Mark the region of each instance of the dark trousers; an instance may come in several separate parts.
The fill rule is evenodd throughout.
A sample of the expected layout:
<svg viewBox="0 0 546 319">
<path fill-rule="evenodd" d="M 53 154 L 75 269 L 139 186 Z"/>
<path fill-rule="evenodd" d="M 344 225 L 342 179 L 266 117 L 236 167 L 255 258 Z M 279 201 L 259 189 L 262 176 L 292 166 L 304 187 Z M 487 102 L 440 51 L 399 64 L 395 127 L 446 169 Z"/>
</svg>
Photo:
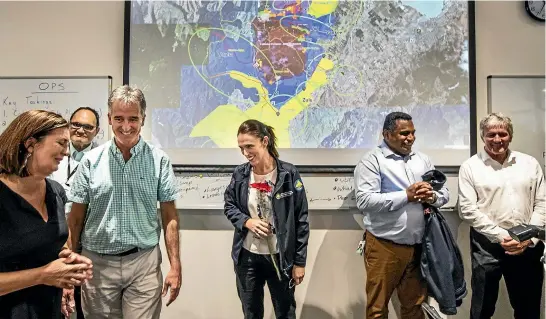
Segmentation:
<svg viewBox="0 0 546 319">
<path fill-rule="evenodd" d="M 239 297 L 240 298 L 245 319 L 262 319 L 264 316 L 264 286 L 266 281 L 269 289 L 275 314 L 277 319 L 295 319 L 296 302 L 294 296 L 295 287 L 289 288 L 289 279 L 285 276 L 281 274 L 282 281 L 279 281 L 269 255 L 260 255 L 252 253 L 243 248 L 240 253 L 238 265 L 235 266 L 237 289 Z M 276 258 L 278 262 L 278 254 Z"/>
<path fill-rule="evenodd" d="M 76 319 L 84 319 L 84 316 L 81 303 L 81 286 L 75 286 L 74 290 L 74 294 Z M 81 254 L 82 250 L 82 248 L 81 243 L 79 243 L 75 250 L 76 253 Z"/>
<path fill-rule="evenodd" d="M 74 289 L 74 294 L 76 309 L 76 319 L 84 319 L 84 316 L 81 304 L 81 288 L 80 286 L 76 286 Z"/>
<path fill-rule="evenodd" d="M 500 278 L 504 276 L 510 302 L 513 309 L 515 319 L 540 319 L 542 289 L 544 273 L 543 264 L 540 260 L 544 250 L 544 245 L 541 241 L 533 248 L 527 248 L 522 254 L 513 256 L 507 255 L 499 243 L 492 243 L 483 235 L 471 228 L 470 235 L 472 272 L 471 285 L 472 289 L 471 312 L 470 319 L 488 319 L 493 316 L 498 295 Z"/>
</svg>

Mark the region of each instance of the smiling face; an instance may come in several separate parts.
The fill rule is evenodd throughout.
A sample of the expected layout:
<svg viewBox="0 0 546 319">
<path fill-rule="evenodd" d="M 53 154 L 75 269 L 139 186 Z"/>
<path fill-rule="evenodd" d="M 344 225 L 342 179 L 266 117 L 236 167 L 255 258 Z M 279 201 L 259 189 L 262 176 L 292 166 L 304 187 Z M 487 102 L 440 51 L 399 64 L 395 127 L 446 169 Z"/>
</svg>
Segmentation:
<svg viewBox="0 0 546 319">
<path fill-rule="evenodd" d="M 24 143 L 28 151 L 32 154 L 29 158 L 27 164 L 27 169 L 30 175 L 46 177 L 58 169 L 59 164 L 68 153 L 68 149 L 70 138 L 69 129 L 64 127 L 52 130 L 49 134 L 37 141 L 31 138 Z"/>
<path fill-rule="evenodd" d="M 394 131 L 384 130 L 383 135 L 386 142 L 393 152 L 402 155 L 407 155 L 411 153 L 413 143 L 415 142 L 415 133 L 416 131 L 413 124 L 412 120 L 396 120 L 396 126 Z"/>
<path fill-rule="evenodd" d="M 142 126 L 143 126 L 145 117 L 141 113 L 140 106 L 137 104 L 126 104 L 120 101 L 115 101 L 112 105 L 110 112 L 108 114 L 109 123 L 112 127 L 118 146 L 129 149 L 138 143 Z"/>
<path fill-rule="evenodd" d="M 90 145 L 92 141 L 99 131 L 98 124 L 96 120 L 95 116 L 90 110 L 83 109 L 76 112 L 70 121 L 70 138 L 73 145 L 80 151 Z"/>
<path fill-rule="evenodd" d="M 242 153 L 247 159 L 254 168 L 261 163 L 263 163 L 272 156 L 269 153 L 267 148 L 268 142 L 268 136 L 264 137 L 263 140 L 253 135 L 249 134 L 239 134 L 237 137 L 238 141 L 238 145 Z"/>
<path fill-rule="evenodd" d="M 512 139 L 512 138 L 507 129 L 504 125 L 493 125 L 485 128 L 483 136 L 484 146 L 485 151 L 493 158 L 504 158 L 508 151 L 509 145 Z"/>
</svg>

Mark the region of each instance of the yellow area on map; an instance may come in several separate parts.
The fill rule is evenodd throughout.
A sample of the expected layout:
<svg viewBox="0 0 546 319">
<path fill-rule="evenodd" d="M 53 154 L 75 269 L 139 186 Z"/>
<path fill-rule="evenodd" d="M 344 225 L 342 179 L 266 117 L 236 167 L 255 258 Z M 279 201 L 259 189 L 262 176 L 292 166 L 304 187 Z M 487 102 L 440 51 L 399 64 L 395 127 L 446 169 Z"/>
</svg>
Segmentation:
<svg viewBox="0 0 546 319">
<path fill-rule="evenodd" d="M 236 105 L 230 104 L 219 106 L 207 116 L 195 125 L 189 137 L 199 137 L 208 136 L 219 148 L 234 148 L 238 147 L 236 137 L 238 128 L 243 121 L 250 119 L 255 119 L 273 127 L 277 137 L 277 146 L 280 148 L 290 148 L 290 141 L 288 128 L 291 120 L 307 107 L 311 101 L 312 93 L 327 83 L 328 81 L 326 72 L 332 69 L 334 65 L 332 61 L 323 57 L 314 72 L 306 82 L 306 88 L 293 97 L 284 104 L 277 115 L 277 109 L 271 105 L 267 89 L 263 87 L 262 83 L 256 78 L 237 71 L 228 71 L 230 77 L 240 82 L 244 87 L 257 89 L 259 100 L 256 104 L 245 111 L 240 110 Z"/>
<path fill-rule="evenodd" d="M 330 14 L 334 12 L 338 5 L 338 0 L 315 0 L 313 1 L 312 1 L 307 13 L 312 16 L 319 18 L 325 15 L 326 15 Z"/>
</svg>

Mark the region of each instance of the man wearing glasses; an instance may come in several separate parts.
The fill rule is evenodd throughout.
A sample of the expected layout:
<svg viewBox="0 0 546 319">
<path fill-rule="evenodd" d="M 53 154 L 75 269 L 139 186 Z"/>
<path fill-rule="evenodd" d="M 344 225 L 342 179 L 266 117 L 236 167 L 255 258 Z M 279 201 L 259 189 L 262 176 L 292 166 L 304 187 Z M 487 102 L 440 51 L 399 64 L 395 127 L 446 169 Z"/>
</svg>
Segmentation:
<svg viewBox="0 0 546 319">
<path fill-rule="evenodd" d="M 74 175 L 84 154 L 98 145 L 92 141 L 99 132 L 99 116 L 97 111 L 89 107 L 78 107 L 72 114 L 69 121 L 70 135 L 69 156 L 63 159 L 59 166 L 58 170 L 53 173 L 50 177 L 64 186 L 67 193 L 70 191 L 70 186 Z M 66 213 L 70 212 L 70 207 L 67 205 Z"/>
<path fill-rule="evenodd" d="M 58 170 L 53 173 L 50 177 L 64 186 L 66 192 L 69 193 L 71 184 L 75 173 L 84 154 L 90 150 L 97 146 L 93 141 L 99 132 L 99 116 L 96 110 L 89 107 L 80 107 L 71 114 L 70 121 L 70 135 L 69 156 L 65 157 L 59 165 Z M 81 307 L 81 290 L 78 285 L 74 290 L 74 295 L 77 319 L 84 319 Z M 65 213 L 68 214 L 71 208 L 71 203 L 67 203 L 65 209 Z M 73 250 L 81 254 L 81 248 L 79 247 Z"/>
</svg>

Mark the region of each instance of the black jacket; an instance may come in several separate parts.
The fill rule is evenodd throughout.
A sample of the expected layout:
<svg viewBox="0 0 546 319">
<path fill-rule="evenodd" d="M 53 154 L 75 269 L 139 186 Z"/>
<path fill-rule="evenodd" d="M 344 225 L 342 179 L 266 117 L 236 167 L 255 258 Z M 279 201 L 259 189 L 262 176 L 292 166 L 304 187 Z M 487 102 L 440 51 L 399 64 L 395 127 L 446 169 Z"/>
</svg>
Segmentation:
<svg viewBox="0 0 546 319">
<path fill-rule="evenodd" d="M 441 312 L 448 315 L 453 315 L 457 313 L 456 307 L 460 306 L 467 293 L 466 284 L 464 277 L 464 267 L 460 251 L 446 221 L 437 208 L 430 205 L 425 205 L 425 209 L 428 208 L 433 211 L 429 214 L 425 215 L 425 231 L 422 243 L 421 266 L 421 273 L 427 284 L 428 290 L 428 294 L 438 302 Z"/>
<path fill-rule="evenodd" d="M 272 204 L 273 216 L 276 227 L 276 232 L 280 258 L 281 268 L 286 276 L 291 278 L 288 272 L 293 265 L 305 266 L 306 262 L 309 233 L 308 207 L 305 189 L 295 165 L 276 159 L 277 163 L 277 177 L 272 196 Z M 224 198 L 225 202 L 224 213 L 231 222 L 235 228 L 232 250 L 232 260 L 238 265 L 239 254 L 242 248 L 244 239 L 249 230 L 244 227 L 245 222 L 251 218 L 248 208 L 248 192 L 251 169 L 249 162 L 236 167 L 230 183 L 225 192 Z"/>
</svg>

